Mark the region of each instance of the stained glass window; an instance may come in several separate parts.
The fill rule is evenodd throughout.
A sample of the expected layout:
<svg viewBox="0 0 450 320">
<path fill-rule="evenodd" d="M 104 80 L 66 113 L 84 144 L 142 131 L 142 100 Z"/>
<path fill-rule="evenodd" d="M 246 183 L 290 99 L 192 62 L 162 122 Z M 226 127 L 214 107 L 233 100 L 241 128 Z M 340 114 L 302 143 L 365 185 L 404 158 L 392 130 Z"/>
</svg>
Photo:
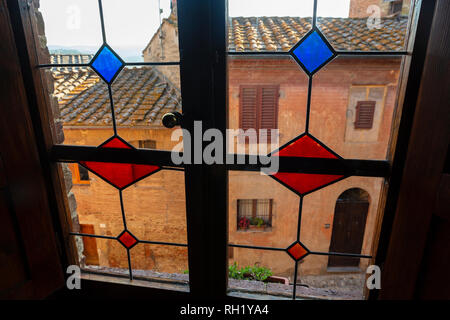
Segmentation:
<svg viewBox="0 0 450 320">
<path fill-rule="evenodd" d="M 53 16 L 46 13 L 61 11 L 61 7 L 74 14 L 74 24 L 79 22 L 77 14 L 83 9 L 82 32 L 64 33 L 64 37 L 56 35 L 52 40 L 63 41 L 72 40 L 70 48 L 49 45 L 51 64 L 39 66 L 51 69 L 55 82 L 55 91 L 64 128 L 65 143 L 94 146 L 90 154 L 94 159 L 100 150 L 108 149 L 131 150 L 156 149 L 156 137 L 159 145 L 171 150 L 170 131 L 162 132 L 161 117 L 166 112 L 176 111 L 181 112 L 181 95 L 179 85 L 179 62 L 178 43 L 161 46 L 158 36 L 156 45 L 152 35 L 161 33 L 167 22 L 178 33 L 176 4 L 172 6 L 169 0 L 160 2 L 132 0 L 120 7 L 110 1 L 98 0 L 85 1 L 69 6 L 66 1 L 51 1 L 41 1 L 41 8 L 45 8 L 44 17 L 45 22 L 59 23 L 51 26 L 51 30 L 65 27 Z M 79 160 L 71 166 L 73 172 L 87 182 L 82 187 L 79 182 L 72 189 L 77 205 L 77 219 L 70 234 L 75 237 L 89 238 L 90 250 L 79 251 L 80 265 L 92 272 L 96 267 L 85 264 L 92 261 L 111 272 L 122 272 L 127 266 L 129 279 L 133 281 L 133 272 L 138 269 L 146 274 L 156 270 L 169 273 L 180 273 L 187 268 L 186 219 L 186 205 L 184 197 L 184 167 L 167 165 L 153 165 L 151 156 L 148 164 L 134 163 L 132 156 L 118 162 L 113 156 L 106 161 Z M 76 46 L 70 36 L 84 34 L 84 38 L 78 40 L 82 45 Z M 167 220 L 176 220 L 176 225 L 167 226 Z M 78 228 L 78 220 L 83 225 L 91 228 Z M 138 188 L 137 182 L 149 177 Z M 83 258 L 83 254 L 91 254 L 97 257 L 87 257 Z M 154 14 L 162 19 L 151 19 Z M 86 26 L 97 27 L 91 31 Z M 128 140 L 136 142 L 134 147 Z M 172 51 L 164 52 L 169 46 Z M 159 206 L 162 201 L 167 205 Z"/>
<path fill-rule="evenodd" d="M 389 127 L 394 107 L 393 94 L 384 90 L 383 83 L 394 83 L 399 79 L 397 74 L 404 51 L 407 16 L 389 17 L 383 11 L 379 26 L 368 17 L 367 3 L 362 1 L 350 1 L 349 7 L 332 6 L 326 1 L 285 1 L 275 9 L 269 1 L 252 10 L 252 14 L 242 16 L 236 13 L 244 9 L 239 0 L 229 0 L 228 87 L 229 92 L 228 127 L 236 130 L 238 119 L 248 120 L 245 126 L 238 129 L 256 129 L 255 119 L 259 116 L 258 108 L 244 108 L 241 100 L 247 98 L 241 88 L 250 88 L 261 85 L 277 86 L 279 92 L 275 117 L 279 130 L 280 147 L 273 141 L 259 141 L 258 150 L 249 148 L 229 153 L 252 155 L 266 147 L 271 159 L 281 160 L 279 169 L 268 173 L 269 182 L 244 169 L 231 169 L 229 179 L 229 223 L 229 246 L 235 250 L 229 263 L 249 263 L 254 261 L 263 266 L 272 266 L 279 274 L 288 277 L 290 270 L 286 261 L 280 262 L 280 251 L 287 255 L 294 275 L 290 281 L 293 299 L 298 298 L 299 271 L 310 275 L 328 276 L 326 261 L 335 258 L 352 260 L 352 266 L 366 266 L 370 250 L 360 245 L 357 250 L 336 250 L 328 245 L 336 200 L 334 193 L 341 188 L 356 183 L 371 188 L 374 194 L 379 194 L 379 186 L 366 185 L 365 175 L 355 171 L 355 177 L 344 167 L 354 159 L 372 159 L 383 144 L 379 139 L 378 131 L 360 130 L 347 135 L 349 122 L 353 131 L 361 114 L 354 112 L 359 101 L 374 100 L 377 109 L 389 100 L 389 107 L 381 120 L 381 111 L 370 120 L 382 130 Z M 263 238 L 260 234 L 243 236 L 244 232 L 236 232 L 241 226 L 234 227 L 235 217 L 244 217 L 239 198 L 256 197 L 273 198 L 272 233 Z M 397 65 L 374 59 L 378 56 L 390 55 Z M 233 292 L 239 287 L 229 281 L 229 289 Z M 260 98 L 256 90 L 251 98 L 256 101 Z M 362 226 L 364 232 L 365 222 L 352 222 Z M 233 140 L 232 146 L 244 144 Z M 315 163 L 325 169 L 316 170 Z M 295 13 L 284 7 L 295 8 Z M 364 141 L 359 145 L 350 143 Z M 252 209 L 247 206 L 245 213 Z M 375 206 L 378 200 L 370 204 Z"/>
</svg>

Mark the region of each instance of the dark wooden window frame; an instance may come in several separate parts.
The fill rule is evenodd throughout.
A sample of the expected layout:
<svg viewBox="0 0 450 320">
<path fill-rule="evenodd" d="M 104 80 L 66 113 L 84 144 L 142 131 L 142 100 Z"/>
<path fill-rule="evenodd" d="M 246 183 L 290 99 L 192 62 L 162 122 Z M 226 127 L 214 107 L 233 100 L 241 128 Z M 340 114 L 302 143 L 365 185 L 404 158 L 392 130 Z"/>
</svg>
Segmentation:
<svg viewBox="0 0 450 320">
<path fill-rule="evenodd" d="M 263 165 L 259 162 L 255 165 L 228 166 L 222 165 L 185 165 L 188 241 L 189 247 L 190 294 L 87 280 L 83 280 L 84 290 L 80 293 L 92 297 L 115 297 L 125 294 L 129 297 L 161 297 L 177 299 L 193 296 L 225 298 L 227 289 L 227 250 L 228 229 L 227 206 L 227 170 L 259 170 Z M 321 159 L 286 159 L 280 163 L 280 171 L 292 172 L 348 174 L 353 175 L 387 177 L 390 185 L 389 192 L 384 190 L 385 197 L 381 201 L 385 206 L 384 219 L 379 221 L 379 238 L 375 263 L 396 265 L 395 255 L 386 253 L 393 251 L 390 231 L 396 218 L 396 225 L 409 225 L 406 220 L 399 221 L 399 213 L 395 214 L 409 142 L 410 133 L 421 134 L 411 130 L 426 57 L 430 32 L 437 2 L 443 8 L 435 11 L 438 17 L 448 16 L 448 4 L 438 0 L 421 1 L 421 10 L 413 19 L 418 22 L 416 31 L 409 35 L 416 38 L 414 48 L 407 48 L 413 53 L 406 58 L 403 66 L 411 72 L 403 72 L 403 85 L 398 104 L 403 107 L 397 111 L 394 122 L 393 140 L 387 161 Z M 27 97 L 43 171 L 48 179 L 49 200 L 59 241 L 62 245 L 61 261 L 64 269 L 67 265 L 76 263 L 75 255 L 76 249 L 68 234 L 71 227 L 67 217 L 68 208 L 63 191 L 62 172 L 55 162 L 84 160 L 107 161 L 113 156 L 117 162 L 128 162 L 131 157 L 135 163 L 148 163 L 168 165 L 171 152 L 151 150 L 98 150 L 92 147 L 61 146 L 53 145 L 49 123 L 48 102 L 43 89 L 38 64 L 28 2 L 15 0 L 6 0 L 22 70 L 22 76 L 27 88 Z M 226 14 L 225 1 L 179 0 L 178 7 L 180 31 L 181 73 L 184 118 L 183 127 L 193 132 L 194 120 L 202 120 L 204 129 L 216 128 L 225 133 L 227 116 L 226 109 Z M 392 292 L 409 296 L 414 288 L 405 286 L 392 289 L 397 280 L 390 278 L 387 288 L 382 292 L 386 297 Z M 417 253 L 403 261 L 420 265 Z M 406 229 L 399 229 L 398 241 L 407 234 Z M 409 279 L 417 277 L 417 269 L 408 273 Z M 440 31 L 435 27 L 433 34 L 438 42 Z M 371 292 L 371 297 L 376 298 L 377 293 Z M 409 207 L 413 206 L 415 201 L 410 200 Z M 418 112 L 425 108 L 417 105 Z M 63 289 L 60 294 L 68 293 Z"/>
</svg>

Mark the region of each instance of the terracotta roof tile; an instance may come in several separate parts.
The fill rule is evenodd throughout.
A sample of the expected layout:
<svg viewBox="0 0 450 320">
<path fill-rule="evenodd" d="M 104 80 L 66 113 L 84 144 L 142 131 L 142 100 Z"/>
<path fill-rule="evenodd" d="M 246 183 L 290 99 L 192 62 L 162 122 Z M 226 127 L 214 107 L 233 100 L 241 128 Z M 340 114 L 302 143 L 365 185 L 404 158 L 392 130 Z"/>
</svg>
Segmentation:
<svg viewBox="0 0 450 320">
<path fill-rule="evenodd" d="M 160 125 L 160 119 L 164 113 L 172 111 L 181 111 L 181 96 L 179 90 L 173 85 L 154 67 L 143 67 L 139 68 L 124 68 L 112 85 L 117 126 L 139 126 Z M 70 71 L 54 71 L 53 75 L 55 79 L 55 94 L 58 98 L 61 114 L 61 118 L 65 125 L 72 126 L 100 126 L 111 125 L 112 121 L 108 90 L 106 85 L 91 69 Z"/>
<path fill-rule="evenodd" d="M 288 51 L 311 29 L 311 18 L 289 17 L 233 17 L 229 25 L 229 50 L 242 52 L 255 51 Z M 371 30 L 367 27 L 367 18 L 333 18 L 319 17 L 317 23 L 319 28 L 336 50 L 368 51 L 377 50 L 388 51 L 403 50 L 408 18 L 404 17 L 383 18 L 381 22 L 382 26 L 379 30 L 375 28 Z"/>
</svg>

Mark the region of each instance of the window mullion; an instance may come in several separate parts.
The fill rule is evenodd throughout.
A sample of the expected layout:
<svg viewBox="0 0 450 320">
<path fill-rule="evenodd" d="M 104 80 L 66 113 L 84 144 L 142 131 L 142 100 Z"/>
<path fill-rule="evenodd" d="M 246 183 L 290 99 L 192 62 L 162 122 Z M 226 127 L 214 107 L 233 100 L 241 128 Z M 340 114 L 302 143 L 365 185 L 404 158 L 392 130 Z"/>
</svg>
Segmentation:
<svg viewBox="0 0 450 320">
<path fill-rule="evenodd" d="M 226 34 L 225 1 L 179 0 L 178 5 L 179 39 L 180 53 L 181 88 L 183 100 L 183 128 L 194 134 L 194 122 L 201 121 L 203 131 L 212 128 L 218 129 L 225 135 L 227 114 L 226 107 L 226 61 L 225 56 Z M 185 165 L 186 201 L 190 288 L 191 293 L 195 296 L 214 298 L 222 298 L 226 297 L 227 281 L 227 245 L 228 239 L 227 198 L 227 171 L 225 165 L 192 165 Z M 184 145 L 185 150 L 190 148 L 193 155 L 195 151 L 192 145 Z"/>
</svg>

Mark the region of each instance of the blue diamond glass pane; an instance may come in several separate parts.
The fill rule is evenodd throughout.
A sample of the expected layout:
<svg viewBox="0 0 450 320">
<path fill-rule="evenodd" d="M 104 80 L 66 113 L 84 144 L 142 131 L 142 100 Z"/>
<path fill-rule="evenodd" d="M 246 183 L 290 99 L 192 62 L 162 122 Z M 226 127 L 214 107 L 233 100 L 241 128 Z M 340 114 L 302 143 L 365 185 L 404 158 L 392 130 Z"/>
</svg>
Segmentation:
<svg viewBox="0 0 450 320">
<path fill-rule="evenodd" d="M 92 67 L 109 83 L 113 78 L 121 67 L 122 63 L 112 51 L 107 47 L 103 47 L 103 48 L 92 64 Z"/>
<path fill-rule="evenodd" d="M 313 31 L 293 52 L 293 53 L 309 72 L 311 73 L 317 70 L 317 68 L 331 57 L 332 57 L 333 53 L 319 35 L 317 31 Z"/>
</svg>

